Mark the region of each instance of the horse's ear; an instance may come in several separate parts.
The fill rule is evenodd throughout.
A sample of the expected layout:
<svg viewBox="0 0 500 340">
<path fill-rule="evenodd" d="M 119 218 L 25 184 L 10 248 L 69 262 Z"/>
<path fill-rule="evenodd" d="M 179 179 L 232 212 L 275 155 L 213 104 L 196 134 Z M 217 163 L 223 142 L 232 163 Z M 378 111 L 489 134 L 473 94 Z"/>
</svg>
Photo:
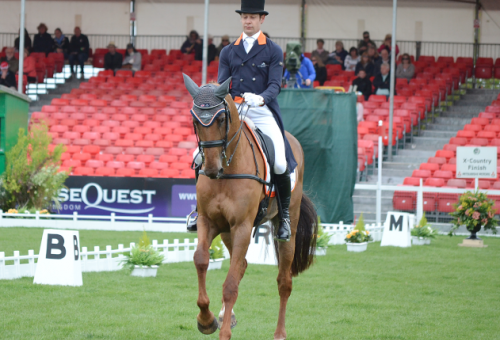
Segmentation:
<svg viewBox="0 0 500 340">
<path fill-rule="evenodd" d="M 232 77 L 230 77 L 220 85 L 215 91 L 215 96 L 217 96 L 220 100 L 224 99 L 229 92 L 229 88 L 231 81 Z"/>
<path fill-rule="evenodd" d="M 183 73 L 183 75 L 185 86 L 186 88 L 193 98 L 194 99 L 198 94 L 200 90 L 200 89 L 196 83 L 187 75 Z"/>
</svg>

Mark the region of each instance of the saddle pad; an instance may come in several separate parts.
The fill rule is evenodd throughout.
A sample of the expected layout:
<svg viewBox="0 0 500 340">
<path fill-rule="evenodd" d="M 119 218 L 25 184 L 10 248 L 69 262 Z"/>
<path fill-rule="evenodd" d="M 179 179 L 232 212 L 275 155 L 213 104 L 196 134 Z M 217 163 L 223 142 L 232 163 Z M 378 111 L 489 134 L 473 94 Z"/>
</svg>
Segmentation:
<svg viewBox="0 0 500 340">
<path fill-rule="evenodd" d="M 258 146 L 258 149 L 264 160 L 266 177 L 265 176 L 265 181 L 268 182 L 271 180 L 271 176 L 270 167 L 269 163 L 265 154 L 263 151 L 255 132 L 255 125 L 250 118 L 246 117 L 243 121 L 251 133 Z M 291 184 L 292 192 L 294 191 L 296 185 L 297 179 L 297 167 L 290 175 Z M 274 185 L 270 194 L 269 189 L 265 184 L 264 188 L 266 195 L 270 195 L 270 197 L 275 197 L 275 192 Z"/>
</svg>

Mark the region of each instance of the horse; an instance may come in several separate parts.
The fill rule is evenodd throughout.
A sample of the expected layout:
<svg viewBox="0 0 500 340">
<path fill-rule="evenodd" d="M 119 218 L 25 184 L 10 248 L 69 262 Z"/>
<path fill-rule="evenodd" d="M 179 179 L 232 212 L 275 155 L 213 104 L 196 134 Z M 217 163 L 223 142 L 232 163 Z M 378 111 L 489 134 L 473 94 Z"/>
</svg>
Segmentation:
<svg viewBox="0 0 500 340">
<path fill-rule="evenodd" d="M 258 146 L 252 131 L 240 118 L 240 114 L 229 92 L 230 78 L 221 85 L 213 83 L 200 87 L 184 74 L 185 85 L 193 98 L 193 123 L 199 146 L 202 162 L 202 171 L 196 184 L 198 212 L 198 244 L 194 254 L 194 264 L 197 270 L 199 290 L 197 304 L 200 310 L 197 316 L 197 327 L 202 334 L 212 334 L 220 327 L 219 339 L 230 340 L 236 320 L 233 310 L 238 294 L 238 287 L 247 267 L 246 255 L 260 202 L 266 198 L 265 181 L 263 170 L 266 166 L 263 156 L 255 151 Z M 298 165 L 296 169 L 296 184 L 293 190 L 290 206 L 291 237 L 289 242 L 274 242 L 278 263 L 278 272 L 277 281 L 280 300 L 279 314 L 274 339 L 286 339 L 285 320 L 287 302 L 292 290 L 292 278 L 305 270 L 312 265 L 315 253 L 317 232 L 317 215 L 312 203 L 303 191 L 304 157 L 302 147 L 295 137 L 285 132 Z M 222 306 L 219 316 L 219 322 L 209 308 L 210 301 L 206 289 L 206 275 L 210 257 L 209 248 L 214 239 L 219 233 L 230 254 L 230 267 L 225 281 L 223 285 Z M 271 221 L 274 230 L 279 226 L 278 207 L 275 199 L 270 198 L 268 210 L 261 223 Z M 244 175 L 250 172 L 256 175 Z"/>
</svg>

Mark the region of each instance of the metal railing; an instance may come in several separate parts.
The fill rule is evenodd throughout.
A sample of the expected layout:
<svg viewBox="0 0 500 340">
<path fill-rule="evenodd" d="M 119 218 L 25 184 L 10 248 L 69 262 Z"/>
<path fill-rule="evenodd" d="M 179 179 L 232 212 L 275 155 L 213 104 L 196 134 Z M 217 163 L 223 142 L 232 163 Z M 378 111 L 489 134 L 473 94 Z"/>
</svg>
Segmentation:
<svg viewBox="0 0 500 340">
<path fill-rule="evenodd" d="M 440 56 L 467 57 L 473 57 L 474 43 L 448 42 L 412 41 L 398 40 L 397 43 L 401 53 L 407 53 L 414 56 L 427 55 L 438 57 Z M 149 51 L 153 49 L 179 49 L 187 37 L 183 35 L 139 35 L 135 37 L 135 46 L 139 49 L 148 49 Z M 130 35 L 108 34 L 89 34 L 88 36 L 91 48 L 105 48 L 112 40 L 118 48 L 125 48 L 130 41 Z M 495 59 L 500 57 L 500 44 L 479 44 L 480 57 L 490 57 Z M 335 42 L 338 40 L 342 41 L 346 50 L 353 46 L 357 46 L 360 40 L 356 39 L 329 38 L 325 40 L 325 49 L 332 52 L 335 48 Z M 0 47 L 7 46 L 13 46 L 18 33 L 0 33 Z M 300 37 L 271 37 L 271 39 L 279 45 L 285 51 L 286 45 L 289 41 L 296 40 L 300 41 Z M 305 38 L 305 51 L 313 51 L 316 47 L 316 42 L 317 38 Z M 214 36 L 214 43 L 217 47 L 221 40 L 221 36 Z M 379 46 L 384 41 L 380 40 L 372 40 Z M 239 36 L 230 36 L 230 40 L 236 40 Z M 30 34 L 32 42 L 34 38 L 34 34 Z M 65 35 L 70 39 L 72 35 Z"/>
</svg>

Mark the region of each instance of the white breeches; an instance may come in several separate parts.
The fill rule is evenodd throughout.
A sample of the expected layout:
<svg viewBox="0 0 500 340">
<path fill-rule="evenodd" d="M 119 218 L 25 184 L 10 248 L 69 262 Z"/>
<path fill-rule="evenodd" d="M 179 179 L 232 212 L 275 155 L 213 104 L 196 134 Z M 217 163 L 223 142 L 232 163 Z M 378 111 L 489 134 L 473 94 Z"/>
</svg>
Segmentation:
<svg viewBox="0 0 500 340">
<path fill-rule="evenodd" d="M 253 122 L 261 131 L 272 139 L 275 151 L 275 156 L 274 173 L 279 175 L 285 173 L 287 166 L 284 139 L 280 129 L 270 109 L 265 105 L 261 107 L 251 107 L 246 114 L 248 106 L 244 105 L 241 111 L 241 115 L 250 118 Z M 236 104 L 236 105 L 239 110 L 239 104 Z"/>
</svg>

